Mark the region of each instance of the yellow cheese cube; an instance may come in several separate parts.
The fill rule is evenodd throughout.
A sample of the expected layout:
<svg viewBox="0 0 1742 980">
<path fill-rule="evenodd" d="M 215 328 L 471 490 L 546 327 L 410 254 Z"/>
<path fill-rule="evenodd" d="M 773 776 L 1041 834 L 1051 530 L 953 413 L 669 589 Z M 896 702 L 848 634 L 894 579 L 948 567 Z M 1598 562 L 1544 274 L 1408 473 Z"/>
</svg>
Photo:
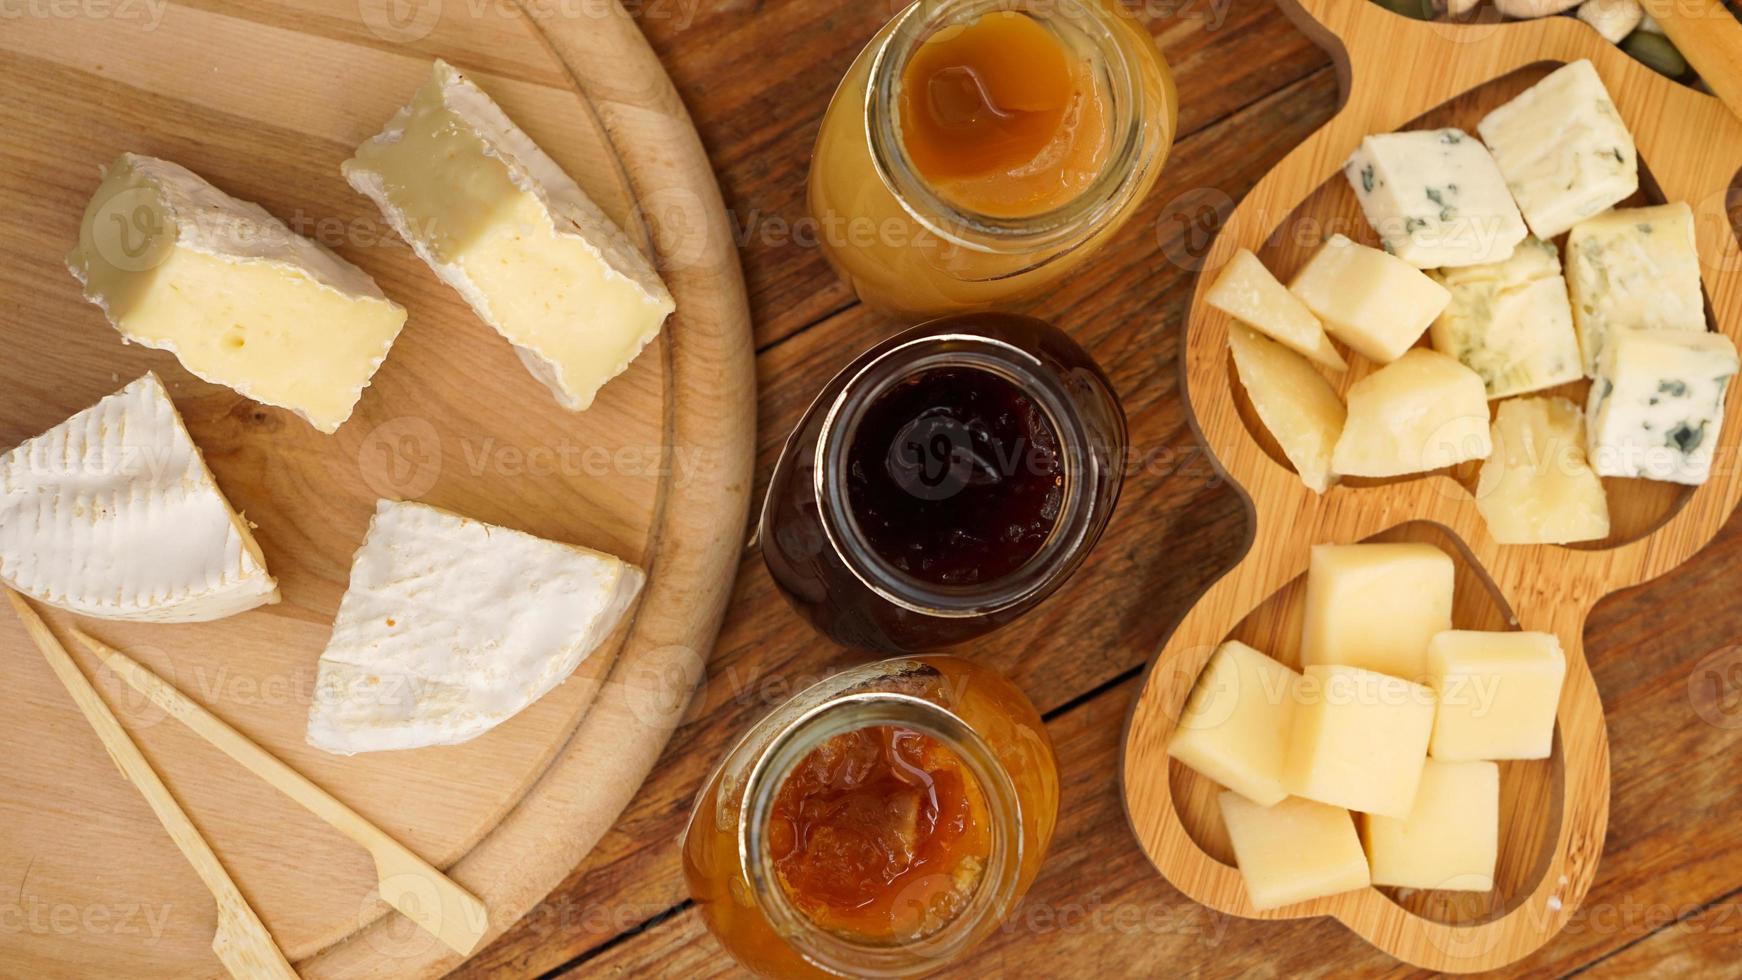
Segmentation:
<svg viewBox="0 0 1742 980">
<path fill-rule="evenodd" d="M 1429 754 L 1440 760 L 1542 759 L 1550 756 L 1559 699 L 1567 665 L 1559 640 L 1552 633 L 1448 631 L 1434 637 L 1427 648 L 1432 685 L 1440 699 Z"/>
<path fill-rule="evenodd" d="M 1287 795 L 1283 785 L 1282 771 L 1292 724 L 1298 673 L 1244 643 L 1229 640 L 1217 649 L 1193 689 L 1168 750 L 1169 755 L 1205 776 L 1263 806 L 1275 804 Z"/>
<path fill-rule="evenodd" d="M 1486 390 L 1481 377 L 1453 357 L 1419 347 L 1354 384 L 1349 390 L 1345 425 L 1332 454 L 1332 469 L 1341 475 L 1365 477 L 1390 477 L 1428 471 L 1474 459 L 1485 459 L 1492 451 Z"/>
<path fill-rule="evenodd" d="M 1499 821 L 1499 770 L 1493 761 L 1446 762 L 1427 760 L 1413 806 L 1407 818 L 1362 814 L 1360 821 L 1373 884 L 1424 889 L 1485 892 L 1492 889 L 1498 851 Z"/>
<path fill-rule="evenodd" d="M 1346 809 L 1292 797 L 1265 808 L 1233 792 L 1224 792 L 1218 800 L 1248 895 L 1255 909 L 1266 910 L 1365 887 L 1370 883 L 1369 868 L 1353 820 Z"/>
<path fill-rule="evenodd" d="M 1306 486 L 1321 494 L 1336 480 L 1331 468 L 1331 455 L 1343 428 L 1346 412 L 1342 401 L 1327 380 L 1300 355 L 1237 323 L 1231 325 L 1230 342 L 1239 378 L 1267 430 L 1274 437 Z"/>
<path fill-rule="evenodd" d="M 1269 272 L 1251 251 L 1241 248 L 1229 261 L 1205 295 L 1207 303 L 1295 351 L 1332 369 L 1342 371 L 1348 366 L 1331 343 L 1317 317 Z"/>
<path fill-rule="evenodd" d="M 1611 529 L 1605 488 L 1590 463 L 1586 443 L 1586 428 L 1582 409 L 1563 398 L 1523 398 L 1501 402 L 1492 429 L 1493 453 L 1481 467 L 1475 501 L 1493 539 L 1503 544 L 1565 543 L 1606 538 Z"/>
<path fill-rule="evenodd" d="M 1450 292 L 1418 269 L 1385 252 L 1356 243 L 1341 234 L 1331 236 L 1289 285 L 1289 289 L 1322 321 L 1333 336 L 1373 360 L 1386 364 L 1409 350 L 1450 302 Z"/>
<path fill-rule="evenodd" d="M 1408 816 L 1426 758 L 1436 707 L 1434 690 L 1390 676 L 1341 665 L 1315 665 L 1304 668 L 1285 767 L 1285 782 L 1291 794 L 1361 812 L 1404 817 Z"/>
<path fill-rule="evenodd" d="M 1302 664 L 1342 664 L 1413 680 L 1423 680 L 1428 674 L 1427 651 L 1430 639 L 1451 627 L 1454 571 L 1450 556 L 1430 545 L 1414 542 L 1314 546 L 1309 564 L 1301 654 Z"/>
</svg>

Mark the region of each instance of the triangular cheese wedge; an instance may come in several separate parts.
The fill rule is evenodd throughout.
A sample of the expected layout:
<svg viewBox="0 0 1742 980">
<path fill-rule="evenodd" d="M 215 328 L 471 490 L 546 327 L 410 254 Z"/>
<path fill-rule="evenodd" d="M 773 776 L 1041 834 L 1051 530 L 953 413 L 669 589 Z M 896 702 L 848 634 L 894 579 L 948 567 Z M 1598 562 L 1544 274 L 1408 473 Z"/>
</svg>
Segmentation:
<svg viewBox="0 0 1742 980">
<path fill-rule="evenodd" d="M 154 622 L 191 622 L 217 619 L 280 600 L 278 590 L 246 522 L 228 505 L 158 377 L 149 374 L 49 431 L 0 456 L 0 582 L 42 602 L 89 617 Z"/>
</svg>

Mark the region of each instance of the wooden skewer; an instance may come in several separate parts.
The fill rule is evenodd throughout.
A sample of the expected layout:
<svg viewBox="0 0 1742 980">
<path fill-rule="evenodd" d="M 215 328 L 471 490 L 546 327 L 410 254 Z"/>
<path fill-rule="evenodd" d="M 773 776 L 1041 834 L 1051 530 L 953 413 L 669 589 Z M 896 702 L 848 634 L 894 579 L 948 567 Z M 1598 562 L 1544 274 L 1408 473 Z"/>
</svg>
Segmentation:
<svg viewBox="0 0 1742 980">
<path fill-rule="evenodd" d="M 298 976 L 207 843 L 101 697 L 34 609 L 17 593 L 7 589 L 12 605 L 47 661 L 93 728 L 124 776 L 137 787 L 169 835 L 217 902 L 218 920 L 212 948 L 232 977 L 242 980 L 261 978 L 296 980 Z"/>
<path fill-rule="evenodd" d="M 1658 22 L 1673 43 L 1717 96 L 1738 118 L 1742 118 L 1742 26 L 1720 0 L 1644 0 L 1642 5 Z"/>
<path fill-rule="evenodd" d="M 375 864 L 382 899 L 462 956 L 474 951 L 487 929 L 487 913 L 483 902 L 333 796 L 136 661 L 74 627 L 69 631 L 129 685 L 230 757 L 368 851 Z"/>
</svg>

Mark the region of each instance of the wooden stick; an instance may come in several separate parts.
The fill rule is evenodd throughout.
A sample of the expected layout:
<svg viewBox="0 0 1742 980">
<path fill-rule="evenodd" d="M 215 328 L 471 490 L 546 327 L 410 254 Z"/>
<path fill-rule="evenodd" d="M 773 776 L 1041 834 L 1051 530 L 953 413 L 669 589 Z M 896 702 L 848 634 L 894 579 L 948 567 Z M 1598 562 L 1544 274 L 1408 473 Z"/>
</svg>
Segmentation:
<svg viewBox="0 0 1742 980">
<path fill-rule="evenodd" d="M 306 777 L 264 749 L 136 661 L 74 627 L 69 631 L 130 686 L 230 757 L 368 851 L 376 866 L 381 898 L 463 957 L 477 948 L 487 928 L 487 913 L 483 902 Z"/>
<path fill-rule="evenodd" d="M 1738 118 L 1742 118 L 1742 26 L 1720 0 L 1643 0 L 1642 5 L 1659 23 L 1670 40 L 1717 96 Z"/>
<path fill-rule="evenodd" d="M 160 822 L 217 902 L 218 920 L 212 948 L 232 977 L 244 980 L 259 978 L 297 979 L 297 975 L 203 837 L 100 696 L 38 614 L 20 595 L 7 589 L 11 602 L 39 649 L 95 731 L 124 776 L 138 788 Z"/>
</svg>

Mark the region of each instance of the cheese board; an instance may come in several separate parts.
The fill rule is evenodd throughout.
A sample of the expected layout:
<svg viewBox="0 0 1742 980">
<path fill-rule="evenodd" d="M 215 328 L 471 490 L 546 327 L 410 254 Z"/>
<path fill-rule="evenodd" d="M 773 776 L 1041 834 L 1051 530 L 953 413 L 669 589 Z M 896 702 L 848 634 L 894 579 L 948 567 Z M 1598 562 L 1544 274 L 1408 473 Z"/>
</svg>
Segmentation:
<svg viewBox="0 0 1742 980">
<path fill-rule="evenodd" d="M 69 638 L 77 627 L 132 658 L 360 818 L 384 853 L 396 841 L 484 902 L 486 943 L 532 909 L 608 831 L 663 749 L 704 669 L 731 588 L 748 511 L 755 393 L 748 308 L 720 193 L 689 118 L 653 52 L 621 5 L 428 4 L 409 9 L 385 0 L 300 0 L 273 4 L 116 4 L 11 18 L 0 36 L 0 77 L 14 94 L 0 110 L 7 141 L 0 243 L 9 270 L 0 317 L 12 353 L 0 365 L 0 452 L 25 442 L 150 372 L 157 374 L 224 496 L 249 522 L 282 600 L 213 622 L 108 622 L 36 605 L 290 961 L 303 976 L 438 976 L 462 957 L 383 902 L 371 853 L 215 748 Z M 378 499 L 416 501 L 540 538 L 608 553 L 646 571 L 646 583 L 613 634 L 545 696 L 470 742 L 348 756 L 319 751 L 305 741 L 320 659 Z M 406 103 L 440 58 L 457 66 L 555 161 L 656 266 L 677 307 L 654 340 L 580 412 L 568 411 L 504 340 L 426 266 L 339 168 Z M 190 373 L 172 353 L 122 342 L 65 267 L 101 169 L 125 151 L 174 160 L 360 267 L 409 317 L 350 417 L 333 434 Z M 210 948 L 219 912 L 142 797 L 123 779 L 19 620 L 0 622 L 9 693 L 0 737 L 0 882 L 8 898 L 0 961 L 22 975 L 218 976 L 223 967 Z"/>
<path fill-rule="evenodd" d="M 1366 2 L 1279 0 L 1283 10 L 1335 57 L 1345 103 L 1329 123 L 1284 158 L 1230 214 L 1210 249 L 1186 322 L 1183 365 L 1190 418 L 1218 465 L 1249 502 L 1253 530 L 1247 553 L 1190 608 L 1156 656 L 1129 716 L 1121 763 L 1122 789 L 1131 825 L 1146 854 L 1167 879 L 1195 900 L 1221 912 L 1253 918 L 1331 917 L 1404 963 L 1445 972 L 1478 972 L 1518 961 L 1550 940 L 1573 918 L 1597 871 L 1608 816 L 1609 762 L 1602 704 L 1583 656 L 1585 618 L 1604 596 L 1668 573 L 1709 542 L 1742 498 L 1742 425 L 1723 428 L 1709 482 L 1697 487 L 1606 477 L 1609 534 L 1577 545 L 1500 544 L 1478 506 L 1475 469 L 1468 466 L 1397 478 L 1346 479 L 1321 495 L 1302 484 L 1240 383 L 1229 353 L 1231 319 L 1206 300 L 1213 274 L 1246 248 L 1287 281 L 1333 232 L 1378 244 L 1342 167 L 1369 134 L 1452 127 L 1475 133 L 1479 121 L 1560 67 L 1588 58 L 1637 142 L 1641 191 L 1627 205 L 1685 201 L 1693 210 L 1701 276 L 1711 328 L 1733 340 L 1742 337 L 1742 261 L 1726 207 L 1726 193 L 1742 159 L 1742 127 L 1717 99 L 1658 77 L 1571 17 L 1502 24 L 1457 25 L 1407 20 Z M 1567 654 L 1553 753 L 1549 759 L 1500 763 L 1500 848 L 1492 888 L 1479 892 L 1363 888 L 1274 908 L 1255 907 L 1236 865 L 1211 782 L 1167 755 L 1198 677 L 1224 640 L 1242 640 L 1292 666 L 1299 664 L 1308 565 L 1314 545 L 1368 541 L 1423 542 L 1453 556 L 1457 581 L 1453 628 L 1552 633 Z M 1330 383 L 1340 396 L 1374 373 L 1373 364 L 1357 363 Z M 1549 391 L 1582 402 L 1590 383 L 1580 379 Z M 1742 398 L 1732 385 L 1724 404 L 1732 421 Z"/>
</svg>

